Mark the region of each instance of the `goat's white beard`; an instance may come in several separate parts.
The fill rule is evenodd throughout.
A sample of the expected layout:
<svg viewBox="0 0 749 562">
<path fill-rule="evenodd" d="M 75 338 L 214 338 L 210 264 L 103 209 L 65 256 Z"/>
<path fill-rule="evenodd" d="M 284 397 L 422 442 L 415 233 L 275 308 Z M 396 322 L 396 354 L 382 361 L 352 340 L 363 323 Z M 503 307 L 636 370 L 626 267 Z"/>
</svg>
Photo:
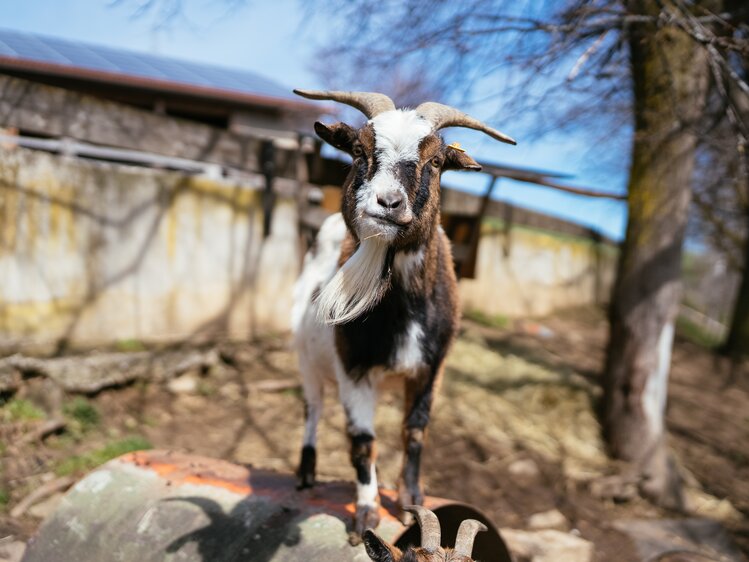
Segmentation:
<svg viewBox="0 0 749 562">
<path fill-rule="evenodd" d="M 323 322 L 330 325 L 342 324 L 358 317 L 378 303 L 390 280 L 383 277 L 383 270 L 388 249 L 388 245 L 377 237 L 362 240 L 358 248 L 320 292 L 317 302 L 318 315 Z"/>
</svg>

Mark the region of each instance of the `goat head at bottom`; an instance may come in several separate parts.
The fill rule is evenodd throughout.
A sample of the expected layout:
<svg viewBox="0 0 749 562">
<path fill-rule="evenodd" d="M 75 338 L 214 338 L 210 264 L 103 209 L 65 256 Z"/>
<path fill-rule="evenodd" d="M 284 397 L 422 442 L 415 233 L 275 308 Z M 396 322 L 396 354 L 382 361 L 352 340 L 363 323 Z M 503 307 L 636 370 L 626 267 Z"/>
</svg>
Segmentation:
<svg viewBox="0 0 749 562">
<path fill-rule="evenodd" d="M 404 551 L 386 542 L 371 530 L 366 530 L 363 536 L 365 547 L 368 555 L 373 562 L 473 562 L 471 556 L 474 540 L 478 532 L 487 530 L 486 526 L 474 519 L 467 519 L 462 522 L 457 533 L 455 548 L 442 548 L 441 543 L 441 530 L 439 520 L 433 512 L 421 506 L 406 506 L 404 510 L 414 514 L 419 525 L 421 533 L 421 546 L 417 547 L 411 546 Z"/>
</svg>

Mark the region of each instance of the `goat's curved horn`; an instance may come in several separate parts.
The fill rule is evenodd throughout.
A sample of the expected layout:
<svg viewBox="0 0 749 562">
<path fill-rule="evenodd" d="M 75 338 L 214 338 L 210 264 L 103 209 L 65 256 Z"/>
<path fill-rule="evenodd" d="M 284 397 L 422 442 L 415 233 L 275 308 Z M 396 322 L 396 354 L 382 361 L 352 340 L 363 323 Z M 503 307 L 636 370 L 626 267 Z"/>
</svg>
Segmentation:
<svg viewBox="0 0 749 562">
<path fill-rule="evenodd" d="M 487 527 L 482 523 L 473 519 L 467 519 L 462 522 L 458 531 L 454 550 L 456 554 L 470 558 L 472 553 L 474 541 L 477 534 L 483 531 L 487 531 Z"/>
<path fill-rule="evenodd" d="M 346 104 L 357 109 L 370 119 L 381 113 L 396 109 L 395 105 L 391 99 L 384 94 L 369 92 L 331 91 L 320 91 L 293 89 L 294 93 L 301 96 L 309 99 L 322 100 L 330 100 Z"/>
<path fill-rule="evenodd" d="M 439 521 L 436 515 L 431 511 L 421 506 L 404 506 L 403 509 L 413 514 L 417 519 L 421 532 L 421 547 L 429 552 L 433 552 L 440 548 L 441 538 L 441 530 Z"/>
<path fill-rule="evenodd" d="M 434 102 L 426 102 L 421 104 L 416 108 L 416 112 L 428 121 L 433 124 L 435 130 L 453 126 L 474 129 L 485 133 L 499 141 L 514 145 L 517 144 L 515 140 L 501 132 L 462 112 L 449 106 Z"/>
</svg>

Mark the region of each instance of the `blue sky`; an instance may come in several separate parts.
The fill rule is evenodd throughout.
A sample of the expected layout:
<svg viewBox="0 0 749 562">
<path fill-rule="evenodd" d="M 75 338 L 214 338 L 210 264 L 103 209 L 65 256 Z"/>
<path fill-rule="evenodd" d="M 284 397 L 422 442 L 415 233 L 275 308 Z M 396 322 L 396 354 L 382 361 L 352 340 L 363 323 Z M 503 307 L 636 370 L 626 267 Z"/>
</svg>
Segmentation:
<svg viewBox="0 0 749 562">
<path fill-rule="evenodd" d="M 323 87 L 310 70 L 316 46 L 332 37 L 335 31 L 324 21 L 316 21 L 313 26 L 303 26 L 306 16 L 297 0 L 249 1 L 234 0 L 235 8 L 229 9 L 231 2 L 214 0 L 187 0 L 185 14 L 165 28 L 157 26 L 155 14 L 133 16 L 141 0 L 0 0 L 0 26 L 13 29 L 256 71 L 289 87 Z M 532 133 L 512 124 L 509 118 L 507 123 L 497 123 L 498 127 L 519 141 L 517 148 L 497 143 L 477 132 L 449 130 L 445 136 L 449 141 L 458 140 L 478 159 L 573 174 L 570 183 L 622 193 L 626 184 L 626 154 L 611 159 L 622 164 L 601 166 L 591 155 L 592 140 L 582 132 L 525 141 Z M 496 195 L 499 199 L 596 228 L 609 237 L 622 239 L 626 220 L 625 204 L 609 200 L 576 196 L 501 179 Z M 488 180 L 476 174 L 448 173 L 444 183 L 460 186 L 472 191 L 482 190 Z M 489 118 L 478 108 L 471 108 L 476 117 Z"/>
</svg>

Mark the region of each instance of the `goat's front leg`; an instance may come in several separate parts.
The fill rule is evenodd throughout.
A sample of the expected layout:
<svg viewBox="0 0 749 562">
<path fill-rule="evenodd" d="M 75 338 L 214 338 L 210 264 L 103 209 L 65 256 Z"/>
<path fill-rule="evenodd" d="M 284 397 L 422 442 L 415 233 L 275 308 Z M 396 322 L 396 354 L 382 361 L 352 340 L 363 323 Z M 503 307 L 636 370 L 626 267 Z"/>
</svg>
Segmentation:
<svg viewBox="0 0 749 562">
<path fill-rule="evenodd" d="M 402 469 L 398 484 L 398 494 L 401 511 L 401 520 L 406 524 L 410 524 L 412 518 L 410 514 L 402 510 L 405 505 L 423 505 L 423 491 L 420 480 L 420 474 L 421 456 L 433 400 L 435 377 L 428 372 L 421 372 L 405 379 L 405 403 L 402 433 L 404 448 L 404 456 Z"/>
<path fill-rule="evenodd" d="M 376 401 L 376 388 L 367 378 L 356 383 L 348 378 L 339 382 L 340 397 L 347 417 L 347 432 L 349 437 L 351 462 L 356 472 L 356 511 L 354 523 L 354 532 L 351 537 L 352 543 L 361 542 L 361 536 L 366 529 L 375 528 L 380 521 L 380 505 L 375 463 L 375 443 L 374 420 Z"/>
<path fill-rule="evenodd" d="M 297 474 L 298 479 L 297 488 L 302 489 L 312 487 L 315 483 L 316 459 L 316 449 L 317 427 L 323 411 L 324 391 L 323 377 L 309 370 L 304 372 L 303 383 L 305 410 L 305 426 L 303 442 Z"/>
</svg>

